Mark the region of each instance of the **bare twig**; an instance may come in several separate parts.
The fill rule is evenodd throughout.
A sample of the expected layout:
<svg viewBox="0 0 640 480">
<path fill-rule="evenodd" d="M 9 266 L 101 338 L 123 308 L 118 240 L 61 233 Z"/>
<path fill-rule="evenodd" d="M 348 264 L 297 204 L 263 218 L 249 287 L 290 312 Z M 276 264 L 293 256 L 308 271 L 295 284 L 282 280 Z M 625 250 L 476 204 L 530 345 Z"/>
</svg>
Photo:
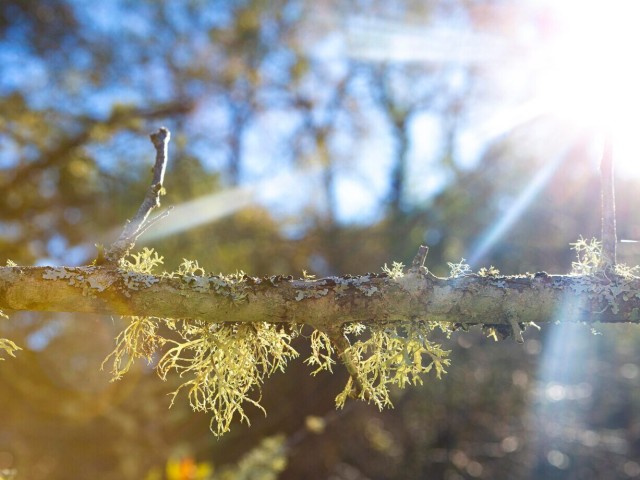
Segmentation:
<svg viewBox="0 0 640 480">
<path fill-rule="evenodd" d="M 156 157 L 155 164 L 153 168 L 153 179 L 142 203 L 133 219 L 127 222 L 122 232 L 119 237 L 111 246 L 106 253 L 106 260 L 111 263 L 115 263 L 126 255 L 134 246 L 137 240 L 150 226 L 166 216 L 168 211 L 148 221 L 148 216 L 153 209 L 160 206 L 160 196 L 164 193 L 163 188 L 163 184 L 168 156 L 168 145 L 170 138 L 170 133 L 166 128 L 162 127 L 157 132 L 150 135 L 151 140 L 156 150 Z"/>
<path fill-rule="evenodd" d="M 517 316 L 511 311 L 507 311 L 506 318 L 511 328 L 513 337 L 519 345 L 524 343 L 522 331 L 519 324 L 517 320 Z"/>
<path fill-rule="evenodd" d="M 410 271 L 420 272 L 422 268 L 425 269 L 424 264 L 429 250 L 428 246 L 422 245 L 419 248 L 419 249 L 412 262 L 410 269 Z"/>
<path fill-rule="evenodd" d="M 616 246 L 617 242 L 616 227 L 614 184 L 614 170 L 611 133 L 607 132 L 604 142 L 604 148 L 600 168 L 601 181 L 602 203 L 602 231 L 603 259 L 603 267 L 607 269 L 616 264 Z"/>
</svg>

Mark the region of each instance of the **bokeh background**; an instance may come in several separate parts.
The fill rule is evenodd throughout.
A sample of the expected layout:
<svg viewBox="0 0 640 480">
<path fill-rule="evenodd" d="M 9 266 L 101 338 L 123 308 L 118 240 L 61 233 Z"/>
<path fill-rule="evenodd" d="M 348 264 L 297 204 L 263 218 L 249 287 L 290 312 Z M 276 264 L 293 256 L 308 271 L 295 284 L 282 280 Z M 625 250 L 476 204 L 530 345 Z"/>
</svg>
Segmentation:
<svg viewBox="0 0 640 480">
<path fill-rule="evenodd" d="M 74 0 L 0 1 L 0 257 L 25 265 L 82 265 L 95 257 L 95 243 L 109 244 L 137 208 L 148 184 L 154 152 L 147 135 L 163 124 L 173 132 L 163 207 L 176 207 L 140 244 L 159 250 L 169 271 L 185 258 L 196 259 L 209 272 L 300 275 L 303 269 L 319 276 L 373 272 L 393 261 L 410 262 L 421 243 L 430 245 L 427 265 L 435 274 L 448 275 L 448 264 L 464 258 L 475 270 L 493 265 L 506 274 L 530 272 L 568 273 L 575 255 L 569 243 L 599 235 L 599 125 L 571 111 L 561 100 L 584 86 L 589 70 L 567 83 L 555 76 L 572 57 L 557 58 L 558 44 L 584 10 L 561 11 L 553 1 L 446 0 L 434 1 L 243 0 L 235 1 Z M 265 383 L 262 400 L 268 416 L 248 407 L 252 425 L 237 424 L 219 440 L 208 431 L 209 416 L 191 412 L 183 395 L 168 409 L 174 381 L 162 382 L 144 362 L 115 384 L 99 367 L 125 322 L 118 318 L 13 311 L 0 325 L 0 337 L 9 337 L 24 348 L 16 358 L 0 363 L 0 470 L 13 471 L 16 479 L 124 479 L 269 478 L 269 469 L 284 479 L 599 479 L 640 478 L 640 329 L 626 325 L 602 327 L 595 332 L 559 311 L 557 320 L 574 320 L 527 331 L 525 345 L 485 339 L 479 331 L 459 332 L 444 341 L 453 363 L 444 379 L 426 378 L 423 386 L 392 392 L 396 408 L 380 412 L 373 406 L 354 402 L 336 413 L 333 400 L 347 378 L 342 370 L 313 377 L 300 359 Z M 620 157 L 617 182 L 618 234 L 623 239 L 640 239 L 640 217 L 635 208 L 640 179 L 634 161 Z M 622 243 L 619 259 L 636 265 L 640 249 L 634 243 Z M 578 44 L 572 55 L 591 56 L 590 46 Z M 302 337 L 295 344 L 303 359 L 308 347 Z M 590 91 L 581 105 L 598 103 Z"/>
</svg>

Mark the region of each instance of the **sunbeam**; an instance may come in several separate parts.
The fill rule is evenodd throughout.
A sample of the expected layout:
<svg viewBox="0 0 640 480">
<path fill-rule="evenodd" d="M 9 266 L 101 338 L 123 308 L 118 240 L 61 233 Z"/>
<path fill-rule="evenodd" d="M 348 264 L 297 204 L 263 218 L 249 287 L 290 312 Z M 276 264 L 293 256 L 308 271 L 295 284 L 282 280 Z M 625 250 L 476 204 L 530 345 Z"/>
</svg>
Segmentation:
<svg viewBox="0 0 640 480">
<path fill-rule="evenodd" d="M 512 119 L 513 124 L 500 126 L 500 132 L 508 131 L 534 117 L 512 113 L 534 108 L 533 116 L 548 112 L 579 127 L 605 129 L 613 132 L 617 165 L 624 173 L 640 175 L 640 149 L 636 137 L 637 113 L 640 109 L 640 65 L 637 61 L 637 47 L 640 43 L 640 30 L 637 25 L 640 3 L 621 0 L 595 0 L 586 2 L 579 0 L 553 1 L 547 0 L 539 2 L 522 2 L 518 8 L 507 4 L 503 7 L 494 7 L 493 13 L 499 16 L 500 11 L 520 10 L 521 14 L 514 19 L 512 28 L 504 29 L 499 22 L 486 24 L 482 29 L 475 28 L 462 17 L 455 21 L 450 20 L 447 27 L 404 23 L 372 17 L 350 19 L 346 26 L 348 51 L 352 58 L 369 62 L 422 63 L 428 65 L 455 65 L 479 68 L 495 79 L 495 88 L 507 103 L 500 109 L 491 103 L 496 118 Z M 483 140 L 489 144 L 496 137 L 489 135 Z"/>
<path fill-rule="evenodd" d="M 478 262 L 483 258 L 511 227 L 523 214 L 531 203 L 548 183 L 558 169 L 562 164 L 571 148 L 571 142 L 566 142 L 562 148 L 535 176 L 528 184 L 506 212 L 500 215 L 491 226 L 486 229 L 479 237 L 476 242 L 472 247 L 469 256 L 469 263 L 472 267 L 477 266 Z"/>
<path fill-rule="evenodd" d="M 537 386 L 531 393 L 532 413 L 531 420 L 534 424 L 535 437 L 531 439 L 535 444 L 538 459 L 530 478 L 560 478 L 551 476 L 571 468 L 571 457 L 566 453 L 574 450 L 572 444 L 582 442 L 580 435 L 590 431 L 588 425 L 590 418 L 589 408 L 592 394 L 596 386 L 588 376 L 589 369 L 588 364 L 593 355 L 591 351 L 595 344 L 594 337 L 586 326 L 580 323 L 580 302 L 568 298 L 556 316 L 559 323 L 551 326 L 542 351 Z"/>
</svg>

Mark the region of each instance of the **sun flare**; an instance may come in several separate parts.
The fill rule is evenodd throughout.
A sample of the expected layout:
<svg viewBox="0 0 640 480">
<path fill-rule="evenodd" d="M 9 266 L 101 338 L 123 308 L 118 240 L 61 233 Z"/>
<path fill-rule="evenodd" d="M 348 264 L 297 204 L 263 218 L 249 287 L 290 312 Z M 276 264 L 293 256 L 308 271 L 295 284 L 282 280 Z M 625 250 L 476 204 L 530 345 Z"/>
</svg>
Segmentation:
<svg viewBox="0 0 640 480">
<path fill-rule="evenodd" d="M 538 91 L 543 102 L 556 114 L 582 126 L 612 132 L 616 164 L 628 173 L 640 174 L 640 144 L 638 140 L 638 119 L 640 115 L 640 29 L 637 24 L 640 14 L 640 3 L 621 0 L 607 1 L 585 1 L 571 0 L 551 3 L 557 26 L 540 52 L 541 72 Z"/>
</svg>

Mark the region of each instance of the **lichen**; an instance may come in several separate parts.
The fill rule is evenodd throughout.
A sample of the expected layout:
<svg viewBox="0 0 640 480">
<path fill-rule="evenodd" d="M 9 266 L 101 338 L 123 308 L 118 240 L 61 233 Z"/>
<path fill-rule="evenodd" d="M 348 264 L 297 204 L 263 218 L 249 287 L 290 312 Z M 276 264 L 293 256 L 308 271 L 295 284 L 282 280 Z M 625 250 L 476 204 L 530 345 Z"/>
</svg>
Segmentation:
<svg viewBox="0 0 640 480">
<path fill-rule="evenodd" d="M 289 360 L 299 355 L 290 345 L 292 336 L 284 327 L 267 323 L 243 324 L 232 323 L 222 324 L 210 324 L 200 321 L 182 321 L 173 323 L 182 341 L 168 340 L 173 346 L 163 355 L 158 365 L 158 372 L 164 380 L 171 370 L 187 380 L 172 393 L 172 403 L 181 390 L 186 389 L 192 409 L 212 413 L 210 429 L 217 436 L 229 431 L 232 420 L 237 416 L 246 423 L 250 423 L 244 409 L 244 404 L 248 403 L 265 412 L 259 402 L 260 390 L 265 378 L 277 371 L 282 371 Z"/>
<path fill-rule="evenodd" d="M 449 278 L 455 278 L 467 276 L 472 274 L 472 270 L 469 264 L 465 263 L 466 261 L 463 257 L 459 263 L 455 263 L 447 262 L 450 270 L 450 274 Z"/>
<path fill-rule="evenodd" d="M 386 262 L 382 268 L 383 272 L 387 274 L 390 278 L 395 280 L 404 276 L 404 265 L 400 262 L 393 262 L 392 267 L 388 267 Z"/>
<path fill-rule="evenodd" d="M 298 301 L 309 298 L 320 298 L 327 295 L 329 293 L 329 289 L 325 288 L 326 289 L 318 289 L 300 290 L 296 290 L 295 300 Z"/>
<path fill-rule="evenodd" d="M 53 267 L 46 269 L 42 276 L 42 279 L 49 280 L 72 279 L 75 275 L 71 272 L 67 271 L 66 267 Z"/>
<path fill-rule="evenodd" d="M 99 272 L 95 271 L 94 267 L 85 267 L 82 273 L 76 272 L 65 267 L 50 267 L 42 274 L 42 278 L 46 280 L 68 280 L 67 284 L 81 289 L 84 296 L 94 297 L 99 292 L 106 290 L 115 280 L 107 275 L 99 275 Z"/>
<path fill-rule="evenodd" d="M 334 349 L 328 335 L 315 329 L 310 336 L 311 355 L 305 360 L 306 365 L 318 367 L 310 374 L 315 375 L 322 371 L 328 371 L 333 374 L 332 366 L 336 363 L 333 358 Z"/>
<path fill-rule="evenodd" d="M 153 356 L 159 347 L 165 344 L 166 340 L 162 337 L 158 335 L 158 327 L 163 320 L 155 317 L 147 317 L 131 316 L 129 325 L 116 337 L 116 347 L 113 352 L 106 357 L 102 364 L 102 369 L 107 363 L 112 362 L 112 366 L 110 372 L 112 375 L 112 381 L 118 380 L 129 371 L 136 359 L 141 358 L 145 358 L 148 364 L 152 363 Z"/>
<path fill-rule="evenodd" d="M 119 267 L 121 270 L 134 272 L 142 274 L 151 274 L 155 268 L 164 263 L 163 261 L 164 257 L 160 256 L 152 249 L 145 247 L 141 252 L 134 254 L 130 254 L 119 260 Z"/>
<path fill-rule="evenodd" d="M 155 284 L 159 282 L 159 279 L 153 275 L 149 274 L 139 273 L 135 271 L 127 271 L 121 273 L 121 277 L 125 286 L 129 290 L 139 290 L 143 288 L 148 288 Z"/>
<path fill-rule="evenodd" d="M 354 382 L 357 382 L 359 389 L 355 394 L 358 398 L 374 404 L 380 409 L 393 406 L 389 395 L 391 386 L 403 388 L 410 384 L 415 385 L 424 383 L 420 376 L 434 370 L 438 379 L 446 372 L 445 367 L 449 365 L 448 352 L 436 343 L 427 338 L 434 329 L 443 327 L 435 322 L 414 322 L 391 325 L 372 325 L 367 327 L 359 323 L 345 328 L 345 337 L 354 336 L 353 343 L 343 352 L 355 369 L 355 374 L 349 378 L 343 390 L 336 398 L 336 404 L 340 409 L 349 397 L 354 395 Z M 369 334 L 368 338 L 358 338 L 366 332 Z"/>
<path fill-rule="evenodd" d="M 620 312 L 619 300 L 629 301 L 631 293 L 638 298 L 637 287 L 633 282 L 638 280 L 638 274 L 640 270 L 640 266 L 631 267 L 624 264 L 615 264 L 610 272 L 603 267 L 602 244 L 594 238 L 588 241 L 581 237 L 572 245 L 572 249 L 576 251 L 577 260 L 573 262 L 571 274 L 576 277 L 572 281 L 569 288 L 578 296 L 587 295 L 593 302 L 603 305 L 603 312 L 609 308 L 614 315 Z"/>
<path fill-rule="evenodd" d="M 375 286 L 368 287 L 360 285 L 358 289 L 363 292 L 366 296 L 370 297 L 371 296 L 377 292 L 379 292 L 379 289 Z"/>
<path fill-rule="evenodd" d="M 173 278 L 180 276 L 190 289 L 197 292 L 204 293 L 212 291 L 229 299 L 236 304 L 244 302 L 247 298 L 246 278 L 248 278 L 243 271 L 237 271 L 237 273 L 225 275 L 221 273 L 217 275 L 208 275 L 204 274 L 204 270 L 200 268 L 196 262 L 184 261 L 188 264 L 182 263 L 187 266 L 191 262 L 193 268 L 188 270 L 181 269 L 168 275 Z"/>
<path fill-rule="evenodd" d="M 8 339 L 4 338 L 0 338 L 0 350 L 5 352 L 12 357 L 15 357 L 15 352 L 22 350 L 21 348 L 12 341 Z M 0 317 L 5 318 L 10 318 L 0 309 Z M 0 361 L 6 360 L 0 356 Z"/>
<path fill-rule="evenodd" d="M 500 273 L 500 272 L 497 268 L 492 265 L 489 268 L 483 267 L 478 271 L 478 275 L 481 277 L 497 277 Z"/>
</svg>

